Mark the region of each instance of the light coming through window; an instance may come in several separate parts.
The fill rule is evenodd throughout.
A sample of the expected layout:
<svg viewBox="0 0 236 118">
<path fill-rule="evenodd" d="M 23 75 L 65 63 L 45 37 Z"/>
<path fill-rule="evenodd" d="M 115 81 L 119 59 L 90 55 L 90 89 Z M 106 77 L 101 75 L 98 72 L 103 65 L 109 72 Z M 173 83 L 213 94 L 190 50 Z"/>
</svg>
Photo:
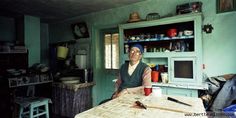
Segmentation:
<svg viewBox="0 0 236 118">
<path fill-rule="evenodd" d="M 105 44 L 105 69 L 119 69 L 119 34 L 117 33 L 105 33 L 104 39 L 105 41 L 104 40 Z"/>
</svg>

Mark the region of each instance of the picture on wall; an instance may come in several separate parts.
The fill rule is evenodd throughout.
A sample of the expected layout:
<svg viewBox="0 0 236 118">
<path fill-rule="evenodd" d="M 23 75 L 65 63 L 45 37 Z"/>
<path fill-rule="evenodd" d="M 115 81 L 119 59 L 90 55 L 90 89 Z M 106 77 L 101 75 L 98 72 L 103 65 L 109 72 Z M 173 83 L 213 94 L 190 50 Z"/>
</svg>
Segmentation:
<svg viewBox="0 0 236 118">
<path fill-rule="evenodd" d="M 216 9 L 217 13 L 221 13 L 225 12 L 234 11 L 236 10 L 236 0 L 216 0 Z"/>
<path fill-rule="evenodd" d="M 89 36 L 89 34 L 87 26 L 85 22 L 78 22 L 80 23 L 76 23 L 71 25 L 73 34 L 75 39 L 84 38 L 88 38 Z"/>
</svg>

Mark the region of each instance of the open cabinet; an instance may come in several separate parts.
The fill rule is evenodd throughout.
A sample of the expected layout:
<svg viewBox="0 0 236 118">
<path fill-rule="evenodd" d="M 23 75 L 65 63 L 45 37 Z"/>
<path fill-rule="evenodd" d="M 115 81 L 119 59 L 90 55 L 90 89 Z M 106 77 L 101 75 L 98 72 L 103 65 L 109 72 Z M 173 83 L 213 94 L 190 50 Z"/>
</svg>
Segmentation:
<svg viewBox="0 0 236 118">
<path fill-rule="evenodd" d="M 128 58 L 128 51 L 130 46 L 136 43 L 138 43 L 142 45 L 144 49 L 143 60 L 145 63 L 164 66 L 164 69 L 160 70 L 161 73 L 166 72 L 168 76 L 168 83 L 164 83 L 160 81 L 156 82 L 152 82 L 153 86 L 158 86 L 162 87 L 164 94 L 184 95 L 182 93 L 188 93 L 183 96 L 198 97 L 198 90 L 205 89 L 208 87 L 203 83 L 202 70 L 202 13 L 190 13 L 192 14 L 178 15 L 173 17 L 169 17 L 156 20 L 131 23 L 126 24 L 122 24 L 119 26 L 120 38 L 120 64 L 124 63 Z"/>
</svg>

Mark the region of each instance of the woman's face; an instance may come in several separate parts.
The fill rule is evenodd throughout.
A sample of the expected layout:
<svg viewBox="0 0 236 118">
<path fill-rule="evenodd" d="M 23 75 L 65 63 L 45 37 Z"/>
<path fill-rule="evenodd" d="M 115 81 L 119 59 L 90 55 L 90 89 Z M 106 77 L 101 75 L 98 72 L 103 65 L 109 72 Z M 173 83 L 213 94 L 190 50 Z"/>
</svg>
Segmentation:
<svg viewBox="0 0 236 118">
<path fill-rule="evenodd" d="M 139 49 L 140 48 L 134 47 L 132 47 L 129 52 L 129 59 L 132 63 L 136 64 L 134 63 L 137 62 L 142 58 L 142 55 Z"/>
</svg>

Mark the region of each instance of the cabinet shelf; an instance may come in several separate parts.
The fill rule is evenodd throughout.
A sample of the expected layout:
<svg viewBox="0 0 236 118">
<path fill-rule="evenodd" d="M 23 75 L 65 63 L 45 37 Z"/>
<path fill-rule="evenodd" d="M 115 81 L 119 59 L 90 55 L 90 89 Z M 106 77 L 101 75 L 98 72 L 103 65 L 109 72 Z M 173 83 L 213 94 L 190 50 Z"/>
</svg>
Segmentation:
<svg viewBox="0 0 236 118">
<path fill-rule="evenodd" d="M 198 85 L 188 84 L 183 84 L 177 83 L 179 84 L 173 83 L 169 83 L 165 84 L 156 82 L 152 82 L 153 87 L 154 86 L 164 87 L 168 87 L 183 88 L 194 89 L 207 90 L 208 89 L 208 85 L 204 83 Z"/>
<path fill-rule="evenodd" d="M 143 58 L 152 58 L 167 57 L 171 57 L 175 56 L 176 57 L 181 56 L 185 57 L 186 56 L 195 56 L 197 55 L 193 52 L 147 52 L 143 54 Z"/>
<path fill-rule="evenodd" d="M 76 42 L 76 40 L 69 40 L 67 41 L 61 41 L 53 43 L 49 44 L 51 45 L 54 46 L 62 45 L 66 45 L 75 44 Z"/>
<path fill-rule="evenodd" d="M 146 52 L 144 53 L 143 54 L 143 58 L 160 58 L 164 57 L 162 58 L 169 57 L 181 57 L 179 56 L 184 57 L 194 57 L 197 55 L 193 52 Z M 127 57 L 126 60 L 128 59 L 128 54 L 124 54 L 124 57 Z"/>
<path fill-rule="evenodd" d="M 191 36 L 187 36 L 175 37 L 169 38 L 171 37 L 165 37 L 158 39 L 160 38 L 155 38 L 140 40 L 132 40 L 124 41 L 124 44 L 141 43 L 150 42 L 157 42 L 168 41 L 183 40 L 187 40 L 195 38 L 194 37 L 192 34 Z"/>
<path fill-rule="evenodd" d="M 10 86 L 10 88 L 24 86 L 29 86 L 41 84 L 50 83 L 54 81 L 50 80 L 48 81 L 38 82 L 32 83 L 34 82 L 26 84 L 21 84 L 14 86 Z"/>
</svg>

